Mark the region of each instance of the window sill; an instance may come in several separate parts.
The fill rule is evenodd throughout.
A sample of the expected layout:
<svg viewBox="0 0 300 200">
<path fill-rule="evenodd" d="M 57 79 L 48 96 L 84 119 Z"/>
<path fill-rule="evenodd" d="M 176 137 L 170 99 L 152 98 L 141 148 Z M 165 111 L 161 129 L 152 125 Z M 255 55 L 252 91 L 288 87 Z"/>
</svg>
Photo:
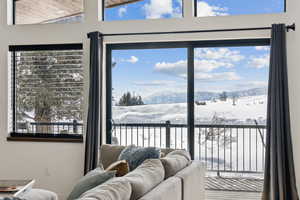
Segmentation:
<svg viewBox="0 0 300 200">
<path fill-rule="evenodd" d="M 72 143 L 83 143 L 83 136 L 81 135 L 72 135 L 62 134 L 58 135 L 54 134 L 39 134 L 21 133 L 9 133 L 11 134 L 7 137 L 7 141 L 18 142 L 53 142 Z"/>
</svg>

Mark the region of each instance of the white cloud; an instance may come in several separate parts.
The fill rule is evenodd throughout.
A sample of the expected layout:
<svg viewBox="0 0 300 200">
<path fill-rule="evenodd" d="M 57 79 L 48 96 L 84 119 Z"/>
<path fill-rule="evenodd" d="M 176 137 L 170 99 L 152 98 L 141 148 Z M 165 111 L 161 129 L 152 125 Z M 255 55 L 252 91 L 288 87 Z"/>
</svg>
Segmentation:
<svg viewBox="0 0 300 200">
<path fill-rule="evenodd" d="M 154 80 L 150 81 L 141 81 L 133 82 L 134 85 L 139 86 L 160 86 L 175 85 L 176 83 L 175 81 L 159 80 Z"/>
<path fill-rule="evenodd" d="M 250 58 L 250 59 L 249 63 L 250 67 L 258 68 L 256 69 L 264 68 L 269 66 L 269 59 L 270 59 L 268 54 L 266 54 L 266 55 L 258 57 L 254 57 Z"/>
<path fill-rule="evenodd" d="M 119 17 L 123 17 L 127 12 L 127 7 L 122 7 L 118 9 L 118 13 Z"/>
<path fill-rule="evenodd" d="M 173 11 L 172 0 L 150 0 L 150 3 L 145 4 L 144 8 L 146 13 L 146 18 L 156 19 L 158 18 L 162 18 L 162 16 L 168 14 L 172 15 Z"/>
<path fill-rule="evenodd" d="M 199 48 L 195 51 L 195 55 L 197 58 L 206 59 L 210 59 L 221 60 L 225 62 L 238 62 L 244 59 L 245 57 L 242 55 L 241 55 L 239 51 L 231 50 L 227 48 Z"/>
<path fill-rule="evenodd" d="M 160 62 L 155 64 L 154 70 L 157 72 L 163 73 L 171 75 L 173 75 L 181 77 L 186 77 L 187 69 L 187 61 L 185 60 L 181 60 L 173 63 L 167 62 Z"/>
<path fill-rule="evenodd" d="M 215 72 L 213 71 L 222 68 L 228 69 L 234 67 L 236 63 L 246 58 L 237 51 L 231 50 L 227 48 L 202 48 L 195 51 L 195 64 L 194 68 L 195 72 L 195 78 L 199 80 L 205 80 L 209 81 L 214 80 L 238 80 L 241 78 L 234 72 Z M 158 72 L 179 77 L 183 78 L 187 77 L 187 60 L 180 60 L 176 62 L 160 62 L 155 64 L 154 71 Z"/>
<path fill-rule="evenodd" d="M 137 62 L 138 62 L 139 59 L 135 56 L 132 56 L 128 59 L 124 59 L 120 61 L 124 62 L 128 62 L 133 64 Z"/>
<path fill-rule="evenodd" d="M 219 73 L 196 73 L 195 75 L 195 79 L 201 81 L 218 81 L 231 80 L 229 81 L 235 80 L 239 80 L 242 78 L 235 72 L 223 72 Z"/>
<path fill-rule="evenodd" d="M 207 2 L 203 1 L 198 1 L 197 4 L 197 15 L 198 17 L 213 16 L 224 16 L 228 15 L 227 10 L 229 9 L 225 8 L 214 6 L 209 5 Z"/>
<path fill-rule="evenodd" d="M 242 89 L 257 88 L 261 88 L 266 87 L 268 86 L 268 82 L 266 81 L 249 81 L 241 83 L 235 85 L 236 88 L 238 89 Z"/>
<path fill-rule="evenodd" d="M 271 49 L 267 46 L 256 46 L 255 49 L 259 51 L 268 51 Z"/>
<path fill-rule="evenodd" d="M 199 59 L 195 60 L 195 78 L 201 80 L 214 80 L 212 79 L 219 80 L 237 80 L 240 78 L 233 72 L 213 73 L 209 73 L 212 72 L 212 71 L 221 67 L 230 68 L 234 66 L 231 63 L 221 62 L 214 60 L 197 60 Z M 164 62 L 156 63 L 154 69 L 157 73 L 158 72 L 179 77 L 184 78 L 188 77 L 187 76 L 187 61 L 183 60 L 182 60 L 172 63 Z"/>
</svg>

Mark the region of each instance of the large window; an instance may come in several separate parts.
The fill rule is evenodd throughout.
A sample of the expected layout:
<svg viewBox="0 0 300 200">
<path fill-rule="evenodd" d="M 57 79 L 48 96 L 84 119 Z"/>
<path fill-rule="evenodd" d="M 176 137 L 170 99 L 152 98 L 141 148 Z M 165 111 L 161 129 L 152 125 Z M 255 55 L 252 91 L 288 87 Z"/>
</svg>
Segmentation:
<svg viewBox="0 0 300 200">
<path fill-rule="evenodd" d="M 50 45 L 28 46 L 10 46 L 12 70 L 12 126 L 12 131 L 11 136 L 26 136 L 55 137 L 78 138 L 82 138 L 83 122 L 83 85 L 82 44 L 71 44 L 69 45 Z"/>
<path fill-rule="evenodd" d="M 61 1 L 53 0 L 13 0 L 13 20 L 14 24 L 29 24 L 52 23 L 60 23 L 77 22 L 81 22 L 83 19 L 83 0 L 65 0 Z"/>
<path fill-rule="evenodd" d="M 256 177 L 263 178 L 265 153 L 266 130 L 267 96 L 270 48 L 268 39 L 253 40 L 213 41 L 159 43 L 113 44 L 108 45 L 106 50 L 108 54 L 107 67 L 107 128 L 107 138 L 116 144 L 128 145 L 133 144 L 140 146 L 152 146 L 188 149 L 195 160 L 200 160 L 206 163 L 209 176 L 224 173 L 231 177 L 238 177 L 242 174 L 247 178 Z"/>
<path fill-rule="evenodd" d="M 105 0 L 105 7 L 104 11 L 105 17 L 104 17 L 106 21 L 121 20 L 135 20 L 148 19 L 171 18 L 175 18 L 182 17 L 182 0 L 119 0 L 115 1 L 109 0 Z"/>
<path fill-rule="evenodd" d="M 227 1 L 221 0 L 195 0 L 196 8 L 196 13 L 198 17 L 215 16 L 237 15 L 252 14 L 261 14 L 276 13 L 280 13 L 285 11 L 285 0 L 253 0 L 249 1 L 239 0 L 225 0 Z"/>
</svg>

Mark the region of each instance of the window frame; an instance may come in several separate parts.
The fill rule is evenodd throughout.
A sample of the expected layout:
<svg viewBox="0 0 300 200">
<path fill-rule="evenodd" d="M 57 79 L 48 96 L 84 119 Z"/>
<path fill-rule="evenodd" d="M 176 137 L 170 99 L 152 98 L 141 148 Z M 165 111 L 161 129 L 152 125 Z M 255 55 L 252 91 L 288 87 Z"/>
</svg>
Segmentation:
<svg viewBox="0 0 300 200">
<path fill-rule="evenodd" d="M 176 42 L 172 41 L 166 42 L 149 42 L 127 43 L 112 43 L 106 44 L 106 50 L 105 48 L 106 55 L 105 59 L 106 63 L 105 67 L 106 87 L 104 88 L 106 96 L 105 101 L 105 108 L 106 112 L 104 118 L 105 118 L 104 122 L 106 126 L 105 136 L 107 144 L 112 144 L 112 133 L 113 129 L 112 112 L 112 50 L 127 50 L 148 49 L 181 48 L 186 48 L 187 50 L 187 115 L 187 125 L 188 129 L 187 134 L 188 147 L 192 160 L 194 157 L 195 136 L 194 123 L 194 81 L 194 52 L 195 48 L 203 48 L 226 47 L 253 46 L 265 46 L 270 45 L 270 38 L 261 38 L 259 39 L 244 39 L 222 40 L 193 41 L 182 41 Z"/>
<path fill-rule="evenodd" d="M 43 133 L 20 133 L 16 131 L 16 122 L 17 124 L 16 117 L 16 52 L 21 51 L 40 51 L 44 50 L 47 51 L 70 50 L 83 50 L 83 43 L 70 43 L 68 44 L 51 44 L 29 45 L 9 45 L 9 51 L 12 55 L 11 72 L 11 102 L 12 108 L 11 106 L 11 111 L 12 121 L 11 119 L 12 126 L 12 130 L 7 138 L 7 141 L 27 141 L 48 142 L 64 142 L 83 143 L 83 134 L 65 134 Z"/>
</svg>

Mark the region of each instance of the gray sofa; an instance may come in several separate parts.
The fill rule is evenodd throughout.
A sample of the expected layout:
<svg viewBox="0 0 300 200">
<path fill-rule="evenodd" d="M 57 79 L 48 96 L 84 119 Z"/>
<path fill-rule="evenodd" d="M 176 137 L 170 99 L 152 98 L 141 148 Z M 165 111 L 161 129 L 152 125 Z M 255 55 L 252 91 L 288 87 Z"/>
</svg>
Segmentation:
<svg viewBox="0 0 300 200">
<path fill-rule="evenodd" d="M 166 164 L 163 159 L 151 159 L 147 160 L 137 168 L 123 177 L 118 178 L 114 178 L 99 186 L 83 194 L 79 199 L 82 200 L 204 200 L 204 193 L 205 195 L 204 185 L 205 167 L 201 162 L 195 161 L 190 161 L 183 167 L 179 160 L 183 158 L 174 156 L 177 158 L 170 161 L 173 168 L 171 170 Z M 124 148 L 123 146 L 103 145 L 100 151 L 100 161 L 105 168 L 117 160 L 120 153 Z M 168 149 L 162 149 L 163 155 L 166 155 L 173 150 Z"/>
</svg>

